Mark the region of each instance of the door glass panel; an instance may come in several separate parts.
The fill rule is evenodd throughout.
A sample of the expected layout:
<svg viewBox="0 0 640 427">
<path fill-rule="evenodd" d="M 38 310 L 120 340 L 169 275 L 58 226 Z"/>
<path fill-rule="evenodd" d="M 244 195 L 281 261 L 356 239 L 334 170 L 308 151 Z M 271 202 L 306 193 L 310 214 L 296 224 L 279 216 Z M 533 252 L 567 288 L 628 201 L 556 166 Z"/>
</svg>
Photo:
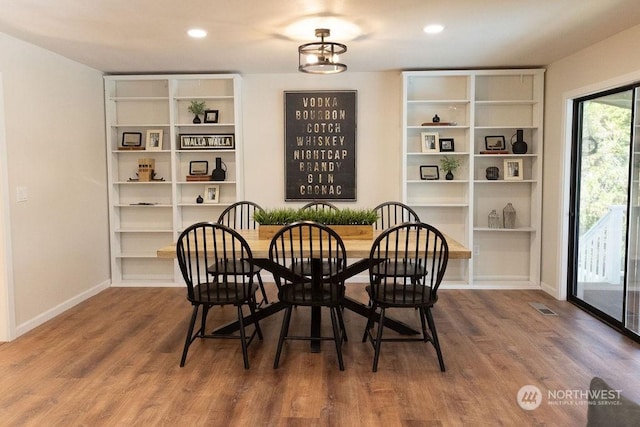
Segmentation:
<svg viewBox="0 0 640 427">
<path fill-rule="evenodd" d="M 640 131 L 640 120 L 638 112 L 640 107 L 640 93 L 637 87 L 635 93 L 636 105 L 634 123 L 632 134 L 633 139 L 631 183 L 630 188 L 629 239 L 627 278 L 627 287 L 625 317 L 626 328 L 640 335 L 639 316 L 640 318 Z"/>
<path fill-rule="evenodd" d="M 578 225 L 576 281 L 574 291 L 575 296 L 622 323 L 625 280 L 627 213 L 628 197 L 632 111 L 632 89 L 581 102 L 581 110 L 579 176 L 578 174 L 579 196 L 577 210 Z"/>
</svg>

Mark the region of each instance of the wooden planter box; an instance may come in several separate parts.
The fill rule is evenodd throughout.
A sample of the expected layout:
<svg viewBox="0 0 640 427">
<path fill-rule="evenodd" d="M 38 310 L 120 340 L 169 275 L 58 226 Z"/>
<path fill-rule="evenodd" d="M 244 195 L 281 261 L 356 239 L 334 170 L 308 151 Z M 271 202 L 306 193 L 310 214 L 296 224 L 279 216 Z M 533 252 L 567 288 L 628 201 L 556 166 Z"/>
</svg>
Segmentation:
<svg viewBox="0 0 640 427">
<path fill-rule="evenodd" d="M 373 225 L 329 225 L 329 227 L 337 232 L 343 240 L 373 240 Z M 270 239 L 284 226 L 278 225 L 258 225 L 258 231 L 259 239 Z"/>
</svg>

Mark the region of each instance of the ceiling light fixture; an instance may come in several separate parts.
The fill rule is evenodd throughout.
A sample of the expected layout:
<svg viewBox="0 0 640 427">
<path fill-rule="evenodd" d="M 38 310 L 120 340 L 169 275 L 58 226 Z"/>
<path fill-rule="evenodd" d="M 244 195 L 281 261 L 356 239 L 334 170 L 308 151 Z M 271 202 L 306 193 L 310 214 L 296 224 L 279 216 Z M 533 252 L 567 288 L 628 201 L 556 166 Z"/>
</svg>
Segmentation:
<svg viewBox="0 0 640 427">
<path fill-rule="evenodd" d="M 439 24 L 430 24 L 432 25 L 428 25 L 423 28 L 423 31 L 428 34 L 436 34 L 442 32 L 444 28 L 445 27 Z"/>
<path fill-rule="evenodd" d="M 345 71 L 348 67 L 344 64 L 339 62 L 340 58 L 339 56 L 347 51 L 346 45 L 338 43 L 325 41 L 325 37 L 329 37 L 331 30 L 324 28 L 315 29 L 315 36 L 320 37 L 321 41 L 317 42 L 307 43 L 299 46 L 298 50 L 299 56 L 299 71 L 314 74 L 333 74 Z"/>
<path fill-rule="evenodd" d="M 194 29 L 189 29 L 187 32 L 188 35 L 193 38 L 202 38 L 206 37 L 207 33 L 205 30 L 197 28 L 192 28 Z"/>
</svg>

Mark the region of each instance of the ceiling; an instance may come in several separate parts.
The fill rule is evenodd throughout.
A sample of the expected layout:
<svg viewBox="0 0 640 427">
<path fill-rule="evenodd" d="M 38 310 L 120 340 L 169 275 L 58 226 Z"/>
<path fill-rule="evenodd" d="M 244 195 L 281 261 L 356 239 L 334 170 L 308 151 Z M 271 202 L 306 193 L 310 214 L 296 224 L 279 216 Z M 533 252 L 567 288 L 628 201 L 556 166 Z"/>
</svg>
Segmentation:
<svg viewBox="0 0 640 427">
<path fill-rule="evenodd" d="M 545 66 L 592 44 L 640 23 L 640 2 L 636 0 L 328 0 L 57 0 L 0 0 L 0 31 L 44 48 L 107 73 L 199 72 L 280 73 L 297 72 L 297 46 L 303 42 L 316 41 L 313 28 L 309 28 L 307 41 L 293 40 L 284 35 L 284 28 L 299 19 L 311 16 L 335 16 L 347 19 L 361 27 L 361 35 L 348 42 L 330 36 L 329 41 L 345 42 L 349 49 L 342 59 L 353 72 L 423 69 Z M 189 39 L 185 30 L 194 26 L 205 28 L 209 34 L 205 39 Z M 446 30 L 437 35 L 427 35 L 421 29 L 434 21 L 444 25 Z"/>
</svg>

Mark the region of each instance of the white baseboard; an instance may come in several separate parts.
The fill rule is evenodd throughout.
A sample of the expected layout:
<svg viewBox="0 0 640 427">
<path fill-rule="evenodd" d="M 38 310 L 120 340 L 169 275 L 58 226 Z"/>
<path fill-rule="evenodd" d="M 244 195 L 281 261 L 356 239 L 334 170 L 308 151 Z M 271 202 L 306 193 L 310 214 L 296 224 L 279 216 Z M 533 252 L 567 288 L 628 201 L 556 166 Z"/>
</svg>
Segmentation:
<svg viewBox="0 0 640 427">
<path fill-rule="evenodd" d="M 80 294 L 54 307 L 26 322 L 16 326 L 16 338 L 43 324 L 80 303 L 110 287 L 111 281 L 107 280 Z"/>
</svg>

